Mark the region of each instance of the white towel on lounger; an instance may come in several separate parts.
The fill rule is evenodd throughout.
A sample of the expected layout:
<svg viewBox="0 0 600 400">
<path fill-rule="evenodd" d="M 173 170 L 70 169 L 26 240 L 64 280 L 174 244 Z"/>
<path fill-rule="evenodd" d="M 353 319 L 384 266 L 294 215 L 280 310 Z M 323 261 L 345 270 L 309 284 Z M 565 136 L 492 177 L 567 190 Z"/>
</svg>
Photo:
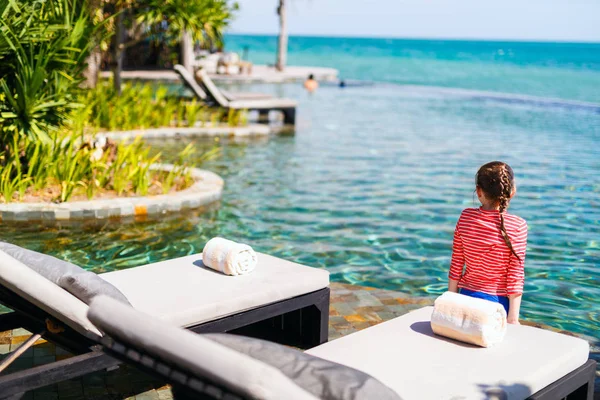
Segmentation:
<svg viewBox="0 0 600 400">
<path fill-rule="evenodd" d="M 431 327 L 435 334 L 484 347 L 490 347 L 502 341 L 505 335 L 507 327 L 507 317 L 505 309 L 501 304 L 486 300 L 450 292 L 446 292 L 436 299 L 431 319 Z"/>
<path fill-rule="evenodd" d="M 252 272 L 256 266 L 257 262 L 257 258 L 256 254 L 250 246 L 222 238 L 217 237 L 210 240 L 204 247 L 202 259 L 205 266 L 228 275 L 242 275 Z"/>
</svg>

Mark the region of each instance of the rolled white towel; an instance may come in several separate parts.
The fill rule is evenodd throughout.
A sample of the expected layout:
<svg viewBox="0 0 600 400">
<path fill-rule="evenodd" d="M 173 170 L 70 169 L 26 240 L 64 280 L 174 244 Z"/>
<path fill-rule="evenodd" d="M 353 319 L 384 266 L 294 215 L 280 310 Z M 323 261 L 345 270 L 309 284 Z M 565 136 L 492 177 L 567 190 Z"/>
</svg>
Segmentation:
<svg viewBox="0 0 600 400">
<path fill-rule="evenodd" d="M 431 318 L 431 327 L 435 334 L 484 347 L 490 347 L 502 341 L 505 335 L 507 327 L 507 316 L 504 307 L 498 303 L 451 292 L 446 292 L 435 300 L 433 312 Z"/>
<path fill-rule="evenodd" d="M 256 254 L 250 246 L 238 243 L 222 238 L 217 237 L 210 240 L 204 247 L 202 257 L 204 265 L 210 268 L 228 275 L 241 275 L 249 273 L 253 271 L 257 264 L 257 258 Z"/>
</svg>

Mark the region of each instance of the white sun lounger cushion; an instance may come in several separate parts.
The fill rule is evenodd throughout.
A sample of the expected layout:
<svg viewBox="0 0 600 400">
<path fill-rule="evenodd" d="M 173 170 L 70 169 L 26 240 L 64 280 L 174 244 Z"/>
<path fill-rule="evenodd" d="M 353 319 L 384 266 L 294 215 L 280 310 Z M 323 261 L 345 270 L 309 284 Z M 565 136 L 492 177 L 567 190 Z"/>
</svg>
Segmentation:
<svg viewBox="0 0 600 400">
<path fill-rule="evenodd" d="M 329 273 L 324 270 L 305 266 L 263 254 L 257 253 L 257 266 L 251 274 L 236 276 L 225 275 L 203 266 L 201 254 L 188 256 L 129 269 L 99 275 L 118 288 L 127 298 L 134 308 L 182 327 L 188 327 L 319 290 L 329 286 Z"/>
<path fill-rule="evenodd" d="M 77 298 L 5 252 L 0 250 L 0 284 L 69 326 L 79 332 L 85 335 L 90 332 L 96 335 L 102 335 L 86 317 L 88 306 Z"/>
<path fill-rule="evenodd" d="M 201 336 L 179 328 L 139 312 L 130 307 L 104 296 L 99 296 L 92 301 L 89 314 L 89 318 L 110 336 L 126 345 L 169 364 L 175 365 L 183 371 L 203 380 L 209 379 L 228 388 L 246 398 L 273 400 L 285 399 L 294 400 L 316 400 L 317 398 L 298 386 L 281 372 L 273 367 Z"/>
<path fill-rule="evenodd" d="M 509 325 L 505 339 L 495 347 L 481 348 L 434 335 L 429 324 L 433 307 L 426 307 L 405 315 L 308 350 L 307 353 L 358 369 L 376 378 L 394 390 L 405 400 L 450 399 L 487 399 L 489 393 L 502 392 L 501 398 L 508 400 L 524 399 L 563 377 L 583 365 L 589 358 L 589 345 L 585 340 L 533 327 Z"/>
</svg>

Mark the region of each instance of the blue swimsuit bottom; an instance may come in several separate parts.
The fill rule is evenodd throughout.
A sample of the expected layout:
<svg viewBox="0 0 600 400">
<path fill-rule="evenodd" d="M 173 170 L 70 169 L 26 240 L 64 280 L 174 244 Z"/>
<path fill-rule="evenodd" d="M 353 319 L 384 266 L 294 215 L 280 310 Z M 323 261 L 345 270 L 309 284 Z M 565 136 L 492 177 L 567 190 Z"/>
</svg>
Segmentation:
<svg viewBox="0 0 600 400">
<path fill-rule="evenodd" d="M 506 296 L 501 296 L 493 295 L 481 292 L 478 292 L 462 288 L 459 291 L 460 294 L 466 295 L 471 297 L 483 299 L 494 302 L 499 303 L 503 306 L 508 314 L 509 310 L 509 298 Z"/>
</svg>

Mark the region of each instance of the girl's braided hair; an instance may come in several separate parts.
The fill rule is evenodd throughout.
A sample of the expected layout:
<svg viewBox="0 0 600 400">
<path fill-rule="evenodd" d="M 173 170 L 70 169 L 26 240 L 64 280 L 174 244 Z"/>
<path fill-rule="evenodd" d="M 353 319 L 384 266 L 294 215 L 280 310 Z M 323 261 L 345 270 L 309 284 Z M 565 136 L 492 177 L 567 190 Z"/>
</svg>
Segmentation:
<svg viewBox="0 0 600 400">
<path fill-rule="evenodd" d="M 514 174 L 512 168 L 506 163 L 498 161 L 493 161 L 480 167 L 476 175 L 476 186 L 480 188 L 485 194 L 488 199 L 498 202 L 499 206 L 500 224 L 500 232 L 506 244 L 514 256 L 520 261 L 520 258 L 514 249 L 505 228 L 504 213 L 508 206 L 514 186 Z"/>
</svg>

